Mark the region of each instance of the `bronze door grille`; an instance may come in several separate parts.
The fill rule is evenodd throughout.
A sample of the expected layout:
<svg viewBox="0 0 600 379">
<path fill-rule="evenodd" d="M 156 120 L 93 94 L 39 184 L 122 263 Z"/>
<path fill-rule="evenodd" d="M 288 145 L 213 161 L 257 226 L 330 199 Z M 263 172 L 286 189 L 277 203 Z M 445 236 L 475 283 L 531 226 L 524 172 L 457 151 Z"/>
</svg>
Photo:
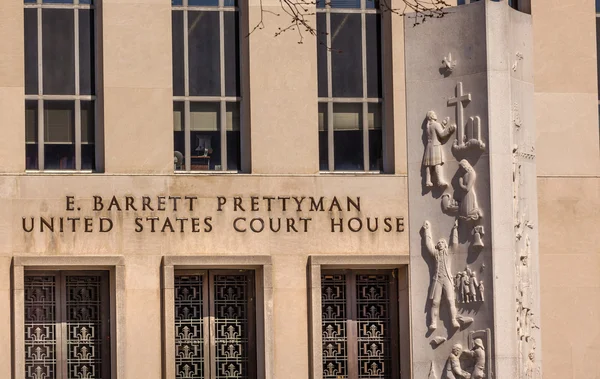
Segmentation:
<svg viewBox="0 0 600 379">
<path fill-rule="evenodd" d="M 27 379 L 110 379 L 110 356 L 108 310 L 108 272 L 57 272 L 26 272 L 24 280 L 25 296 L 25 370 Z"/>
<path fill-rule="evenodd" d="M 254 304 L 254 272 L 242 270 L 228 271 L 223 270 L 207 271 L 177 271 L 175 275 L 175 374 L 177 379 L 200 378 L 220 379 L 227 378 L 256 379 Z"/>
<path fill-rule="evenodd" d="M 398 379 L 399 369 L 397 313 L 397 285 L 395 271 L 384 270 L 372 271 L 323 271 L 321 278 L 323 379 Z"/>
</svg>

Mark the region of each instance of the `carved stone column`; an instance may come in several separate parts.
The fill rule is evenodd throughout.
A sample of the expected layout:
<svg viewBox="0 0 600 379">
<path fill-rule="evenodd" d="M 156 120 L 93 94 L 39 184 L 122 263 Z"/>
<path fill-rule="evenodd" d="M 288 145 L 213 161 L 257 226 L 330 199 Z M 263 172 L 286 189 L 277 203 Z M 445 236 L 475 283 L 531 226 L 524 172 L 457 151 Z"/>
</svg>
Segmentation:
<svg viewBox="0 0 600 379">
<path fill-rule="evenodd" d="M 417 379 L 459 378 L 488 379 L 541 379 L 541 354 L 539 324 L 538 254 L 533 93 L 532 31 L 530 16 L 511 9 L 506 1 L 496 2 L 488 0 L 448 9 L 448 13 L 440 19 L 428 19 L 415 27 L 413 18 L 407 17 L 405 30 L 407 90 L 407 117 L 410 241 L 410 287 L 412 322 L 412 378 Z"/>
</svg>

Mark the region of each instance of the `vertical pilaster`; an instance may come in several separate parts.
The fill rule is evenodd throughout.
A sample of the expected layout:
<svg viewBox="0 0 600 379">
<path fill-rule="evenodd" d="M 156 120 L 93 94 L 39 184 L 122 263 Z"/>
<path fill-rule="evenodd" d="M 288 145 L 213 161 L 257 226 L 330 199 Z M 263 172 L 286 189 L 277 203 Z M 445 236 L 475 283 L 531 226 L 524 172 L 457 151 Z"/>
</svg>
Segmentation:
<svg viewBox="0 0 600 379">
<path fill-rule="evenodd" d="M 292 19 L 282 12 L 282 4 L 277 1 L 267 1 L 249 0 L 249 28 L 252 32 L 249 38 L 249 65 L 251 74 L 249 86 L 251 135 L 250 136 L 252 173 L 293 173 L 302 174 L 318 172 L 319 145 L 318 140 L 317 73 L 317 39 L 302 27 L 295 27 L 275 37 L 275 33 L 289 26 Z M 316 28 L 316 20 L 311 10 L 316 5 L 306 5 L 308 23 Z M 281 18 L 275 15 L 282 13 Z M 265 28 L 255 28 L 261 25 Z"/>
<path fill-rule="evenodd" d="M 5 0 L 0 2 L 0 55 L 0 129 L 2 137 L 0 141 L 0 172 L 21 172 L 25 170 L 25 113 L 24 90 L 24 33 L 23 0 Z"/>
<path fill-rule="evenodd" d="M 104 111 L 105 173 L 173 173 L 173 137 L 171 17 L 171 3 L 165 1 L 103 0 L 102 5 L 101 25 L 103 44 L 102 58 L 103 78 Z"/>
<path fill-rule="evenodd" d="M 411 254 L 410 274 L 413 334 L 412 338 L 414 379 L 444 378 L 450 369 L 457 377 L 467 372 L 473 378 L 515 379 L 539 372 L 539 351 L 534 347 L 539 338 L 537 279 L 537 244 L 535 192 L 535 162 L 532 69 L 531 17 L 510 8 L 506 2 L 483 1 L 450 9 L 445 16 L 406 29 L 407 105 L 410 240 Z"/>
</svg>

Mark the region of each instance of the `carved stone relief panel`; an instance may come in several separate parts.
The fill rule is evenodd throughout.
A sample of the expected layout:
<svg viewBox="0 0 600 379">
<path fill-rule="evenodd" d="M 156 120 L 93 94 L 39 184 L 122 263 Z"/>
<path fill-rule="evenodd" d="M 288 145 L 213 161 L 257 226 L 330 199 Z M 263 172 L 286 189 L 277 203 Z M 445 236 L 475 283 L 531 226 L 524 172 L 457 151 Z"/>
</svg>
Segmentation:
<svg viewBox="0 0 600 379">
<path fill-rule="evenodd" d="M 485 29 L 485 3 L 481 3 L 449 15 L 417 31 L 405 29 L 406 43 L 408 169 L 411 242 L 411 290 L 413 329 L 413 377 L 417 379 L 479 377 L 474 372 L 475 362 L 482 362 L 484 372 L 490 365 L 491 357 L 475 358 L 487 354 L 493 354 L 495 347 L 486 343 L 492 340 L 492 335 L 474 345 L 468 343 L 471 330 L 484 330 L 494 325 L 494 282 L 491 270 L 483 270 L 484 266 L 492 267 L 491 247 L 489 138 L 488 77 L 486 70 L 486 33 L 472 31 L 473 22 Z"/>
<path fill-rule="evenodd" d="M 534 132 L 530 124 L 518 114 L 522 98 L 518 97 L 513 106 L 513 122 L 512 133 L 513 155 L 513 208 L 514 230 L 514 252 L 516 287 L 515 285 L 516 333 L 518 348 L 519 366 L 518 371 L 522 378 L 538 378 L 541 374 L 539 363 L 536 359 L 536 337 L 539 333 L 539 317 L 534 310 L 538 308 L 537 268 L 536 217 L 535 161 Z"/>
</svg>

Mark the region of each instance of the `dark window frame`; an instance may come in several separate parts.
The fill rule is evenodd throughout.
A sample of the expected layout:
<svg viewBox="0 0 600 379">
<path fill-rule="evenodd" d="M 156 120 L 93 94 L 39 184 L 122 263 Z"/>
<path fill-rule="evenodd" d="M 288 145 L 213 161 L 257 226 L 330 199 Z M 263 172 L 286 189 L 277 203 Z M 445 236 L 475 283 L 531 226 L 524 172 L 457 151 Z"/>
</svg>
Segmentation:
<svg viewBox="0 0 600 379">
<path fill-rule="evenodd" d="M 176 13 L 181 13 L 182 17 L 181 25 L 183 30 L 178 33 L 173 22 L 173 67 L 183 71 L 183 89 L 174 74 L 173 83 L 174 87 L 173 98 L 174 117 L 174 151 L 180 154 L 174 153 L 174 171 L 178 173 L 201 172 L 241 172 L 246 165 L 243 161 L 247 151 L 244 145 L 248 133 L 244 132 L 248 124 L 246 116 L 247 110 L 245 73 L 247 69 L 244 65 L 247 40 L 247 26 L 245 20 L 247 5 L 231 0 L 214 0 L 214 5 L 197 5 L 189 4 L 190 0 L 173 0 L 172 5 L 172 16 L 174 21 Z M 217 93 L 201 94 L 192 94 L 190 75 L 190 44 L 188 32 L 189 18 L 191 12 L 214 12 L 218 14 L 219 26 L 218 34 L 219 40 L 219 68 L 218 89 Z M 205 107 L 211 105 L 216 106 L 216 130 L 191 130 L 193 106 Z M 207 137 L 211 140 L 217 139 L 221 156 L 216 157 L 212 156 L 212 145 L 210 151 L 200 149 L 205 143 L 206 135 L 197 135 L 196 141 L 191 138 L 194 131 L 213 134 L 217 138 Z M 237 27 L 234 50 L 225 44 L 226 31 L 225 27 L 226 19 L 229 14 L 234 14 L 232 27 Z M 226 75 L 226 63 L 232 59 L 231 51 L 234 51 L 236 81 L 231 82 L 230 75 Z M 174 56 L 176 46 L 182 49 L 183 64 Z M 181 43 L 176 42 L 176 32 L 183 36 Z M 183 152 L 175 148 L 178 143 L 183 143 Z M 234 93 L 231 93 L 231 85 L 234 85 Z M 183 137 L 175 135 L 182 132 Z M 236 163 L 230 162 L 235 159 Z"/>
<path fill-rule="evenodd" d="M 319 22 L 317 22 L 317 43 L 318 55 L 325 54 L 325 65 L 326 77 L 324 84 L 320 69 L 318 75 L 319 87 L 325 87 L 327 93 L 324 97 L 321 89 L 318 97 L 319 109 L 319 164 L 321 173 L 336 172 L 359 172 L 380 173 L 386 171 L 386 148 L 387 128 L 391 127 L 391 119 L 387 107 L 386 100 L 392 100 L 384 83 L 384 77 L 392 77 L 385 69 L 384 54 L 386 38 L 390 34 L 388 30 L 389 24 L 386 19 L 389 15 L 381 10 L 377 0 L 358 0 L 354 3 L 360 7 L 346 8 L 338 7 L 336 3 L 319 1 L 317 5 L 317 19 L 321 15 L 325 15 L 325 32 L 319 31 Z M 343 53 L 336 50 L 332 40 L 331 18 L 338 15 L 350 17 L 356 15 L 360 15 L 362 96 L 347 97 L 343 96 L 334 96 L 333 69 L 332 58 L 334 54 Z M 336 163 L 334 112 L 335 107 L 348 107 L 356 106 L 357 112 L 348 113 L 358 115 L 358 127 L 361 132 L 361 148 L 362 162 L 355 162 L 351 164 L 361 168 L 344 168 Z M 377 15 L 378 26 L 372 25 L 378 33 L 377 37 L 378 61 L 378 83 L 372 83 L 369 69 L 374 70 L 369 63 L 369 45 L 367 45 L 367 15 Z M 373 89 L 373 84 L 377 90 L 377 96 L 369 96 Z M 380 142 L 376 141 L 377 134 L 370 137 L 371 130 L 379 134 Z M 371 145 L 373 138 L 377 145 Z"/>
<path fill-rule="evenodd" d="M 25 82 L 27 88 L 27 83 L 34 79 L 37 85 L 35 93 L 25 90 L 26 113 L 30 111 L 28 117 L 35 117 L 30 126 L 33 127 L 35 139 L 26 138 L 26 160 L 26 171 L 47 171 L 56 172 L 64 171 L 71 172 L 76 171 L 91 172 L 96 170 L 98 166 L 99 146 L 98 100 L 97 96 L 99 75 L 98 58 L 98 8 L 96 4 L 99 0 L 88 1 L 74 0 L 70 3 L 56 3 L 37 0 L 33 2 L 24 2 L 24 11 L 36 10 L 37 29 L 36 42 L 37 48 L 35 52 L 37 60 L 35 65 L 25 63 L 27 67 L 36 67 L 35 75 L 26 73 Z M 44 74 L 43 55 L 44 47 L 43 18 L 44 11 L 51 10 L 73 11 L 73 30 L 74 86 L 72 93 L 49 93 L 44 88 Z M 65 141 L 59 145 L 72 145 L 73 153 L 56 161 L 46 162 L 46 156 L 55 142 L 45 141 L 47 112 L 53 105 L 68 102 L 72 104 L 71 123 L 72 131 L 72 141 Z M 89 40 L 91 44 L 88 49 L 90 61 L 89 83 L 82 79 L 81 71 L 82 59 L 80 18 L 83 11 L 92 12 L 90 28 L 91 35 Z M 86 133 L 82 131 L 84 111 L 90 112 L 92 116 L 88 114 L 87 121 L 93 120 L 92 133 Z M 82 82 L 85 86 L 89 86 L 89 91 L 82 90 Z M 91 150 L 92 152 L 87 154 L 81 150 Z M 86 142 L 81 138 L 87 135 Z M 35 151 L 28 149 L 30 145 Z M 52 163 L 59 167 L 51 167 Z M 83 156 L 87 157 L 84 163 Z M 73 161 L 69 162 L 71 157 Z"/>
</svg>

